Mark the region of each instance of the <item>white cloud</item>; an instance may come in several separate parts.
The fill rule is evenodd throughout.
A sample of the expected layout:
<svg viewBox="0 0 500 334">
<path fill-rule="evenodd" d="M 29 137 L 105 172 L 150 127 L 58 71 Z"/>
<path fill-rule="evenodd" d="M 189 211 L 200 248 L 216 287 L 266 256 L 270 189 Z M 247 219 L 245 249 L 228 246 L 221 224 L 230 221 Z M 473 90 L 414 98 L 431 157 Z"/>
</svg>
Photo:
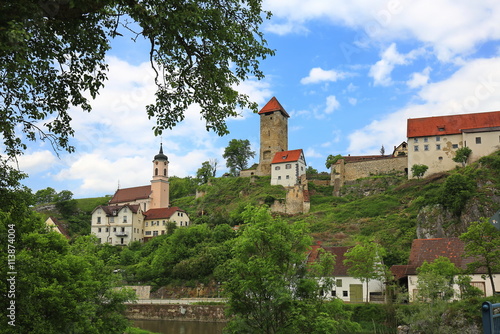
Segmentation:
<svg viewBox="0 0 500 334">
<path fill-rule="evenodd" d="M 350 143 L 348 150 L 350 154 L 376 154 L 383 143 L 387 143 L 387 147 L 400 144 L 406 137 L 406 123 L 408 118 L 414 118 L 454 114 L 481 112 L 498 110 L 498 101 L 500 97 L 500 57 L 488 59 L 479 59 L 471 61 L 458 70 L 449 78 L 440 82 L 432 83 L 425 86 L 417 93 L 420 99 L 418 104 L 410 104 L 392 114 L 388 114 L 355 131 L 348 136 Z"/>
<path fill-rule="evenodd" d="M 39 151 L 22 155 L 17 158 L 18 165 L 20 170 L 28 174 L 33 174 L 42 172 L 50 169 L 53 164 L 57 163 L 57 159 L 53 152 L 48 150 Z"/>
<path fill-rule="evenodd" d="M 277 0 L 266 0 L 263 5 L 265 9 L 271 11 L 275 20 L 286 23 L 287 29 L 281 31 L 290 33 L 305 29 L 309 21 L 320 19 L 324 21 L 328 20 L 334 24 L 341 25 L 361 31 L 353 42 L 353 46 L 369 43 L 381 43 L 396 39 L 403 40 L 415 39 L 432 49 L 439 59 L 443 61 L 449 61 L 460 55 L 466 55 L 475 50 L 476 46 L 484 41 L 494 39 L 500 39 L 500 3 L 490 0 L 467 1 L 443 0 L 438 2 L 431 0 L 410 1 L 406 0 L 353 0 L 349 1 L 337 0 L 312 0 L 308 1 L 292 0 L 287 1 Z"/>
<path fill-rule="evenodd" d="M 371 77 L 374 79 L 374 84 L 377 85 L 387 86 L 392 84 L 391 74 L 396 65 L 404 65 L 409 64 L 411 60 L 415 58 L 418 54 L 422 52 L 421 50 L 414 50 L 409 53 L 405 55 L 398 52 L 396 48 L 396 44 L 392 43 L 381 55 L 381 59 L 374 65 L 370 68 L 369 75 Z"/>
<path fill-rule="evenodd" d="M 343 72 L 339 72 L 334 70 L 324 70 L 321 68 L 317 67 L 311 69 L 308 76 L 301 79 L 301 84 L 311 84 L 323 82 L 325 81 L 330 82 L 334 82 L 341 79 L 345 78 L 348 74 Z"/>
<path fill-rule="evenodd" d="M 348 98 L 349 105 L 350 104 L 354 106 L 357 104 L 357 99 L 355 98 L 350 97 L 351 98 Z"/>
<path fill-rule="evenodd" d="M 408 87 L 413 88 L 418 88 L 423 86 L 427 84 L 429 80 L 429 76 L 431 69 L 430 67 L 426 67 L 422 72 L 418 72 L 412 73 L 411 78 L 407 82 Z"/>
<path fill-rule="evenodd" d="M 329 95 L 326 100 L 326 104 L 325 113 L 328 114 L 329 114 L 336 110 L 340 107 L 340 104 L 337 99 L 334 95 Z"/>
</svg>

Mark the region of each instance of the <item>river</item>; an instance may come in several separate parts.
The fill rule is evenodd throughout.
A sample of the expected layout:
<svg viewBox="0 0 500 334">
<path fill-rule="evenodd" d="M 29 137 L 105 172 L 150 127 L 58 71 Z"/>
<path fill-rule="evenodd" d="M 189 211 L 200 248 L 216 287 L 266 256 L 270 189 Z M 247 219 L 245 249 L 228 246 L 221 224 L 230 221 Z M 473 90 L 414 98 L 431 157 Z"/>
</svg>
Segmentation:
<svg viewBox="0 0 500 334">
<path fill-rule="evenodd" d="M 134 320 L 133 322 L 135 327 L 151 331 L 155 333 L 168 334 L 221 334 L 226 323 L 207 322 L 185 321 L 161 320 Z"/>
</svg>

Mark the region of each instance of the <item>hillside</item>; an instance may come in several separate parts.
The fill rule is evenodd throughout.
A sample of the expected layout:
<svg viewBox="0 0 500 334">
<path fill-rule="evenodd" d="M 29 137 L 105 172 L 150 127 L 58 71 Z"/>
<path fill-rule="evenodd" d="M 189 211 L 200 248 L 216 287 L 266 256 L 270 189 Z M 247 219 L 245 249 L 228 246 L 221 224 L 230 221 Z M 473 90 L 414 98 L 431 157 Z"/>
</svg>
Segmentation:
<svg viewBox="0 0 500 334">
<path fill-rule="evenodd" d="M 445 173 L 436 174 L 426 178 L 409 180 L 403 175 L 377 175 L 351 182 L 344 186 L 340 197 L 332 196 L 333 187 L 317 185 L 311 181 L 309 185 L 311 208 L 310 213 L 282 217 L 290 222 L 305 221 L 309 224 L 311 233 L 315 240 L 329 246 L 344 246 L 353 245 L 360 236 L 369 237 L 380 243 L 389 251 L 385 260 L 387 265 L 406 263 L 412 240 L 418 238 L 458 236 L 466 230 L 469 223 L 483 217 L 491 217 L 500 207 L 500 152 L 483 158 L 477 163 Z M 270 177 L 241 178 L 224 177 L 213 179 L 207 184 L 197 188 L 198 196 L 192 195 L 172 199 L 172 206 L 178 206 L 187 211 L 194 224 L 208 223 L 209 227 L 222 224 L 237 225 L 242 222 L 241 213 L 247 204 L 255 205 L 270 204 L 285 197 L 285 189 L 280 186 L 270 186 Z M 44 210 L 45 215 L 54 214 L 67 223 L 73 235 L 90 233 L 90 213 L 96 205 L 105 204 L 110 198 L 76 199 L 76 213 L 69 217 L 63 217 L 51 210 Z"/>
</svg>

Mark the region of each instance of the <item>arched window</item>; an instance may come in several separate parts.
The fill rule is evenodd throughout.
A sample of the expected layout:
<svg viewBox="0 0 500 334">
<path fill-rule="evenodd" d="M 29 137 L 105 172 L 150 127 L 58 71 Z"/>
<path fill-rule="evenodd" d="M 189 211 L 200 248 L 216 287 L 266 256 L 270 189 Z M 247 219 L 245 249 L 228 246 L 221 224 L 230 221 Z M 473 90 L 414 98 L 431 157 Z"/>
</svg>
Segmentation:
<svg viewBox="0 0 500 334">
<path fill-rule="evenodd" d="M 167 171 L 168 170 L 164 169 L 163 174 L 165 176 L 167 176 Z"/>
<path fill-rule="evenodd" d="M 155 176 L 159 175 L 158 174 L 158 168 L 155 168 Z"/>
</svg>

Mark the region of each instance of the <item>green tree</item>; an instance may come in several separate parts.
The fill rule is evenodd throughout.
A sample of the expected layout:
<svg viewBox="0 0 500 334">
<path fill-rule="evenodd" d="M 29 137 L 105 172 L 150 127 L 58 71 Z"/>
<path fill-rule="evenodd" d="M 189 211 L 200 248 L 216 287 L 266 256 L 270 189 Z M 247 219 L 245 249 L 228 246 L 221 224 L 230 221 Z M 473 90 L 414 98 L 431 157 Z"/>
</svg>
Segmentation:
<svg viewBox="0 0 500 334">
<path fill-rule="evenodd" d="M 333 262 L 331 256 L 324 254 L 314 270 L 308 270 L 306 263 L 306 256 L 312 240 L 309 236 L 305 224 L 299 223 L 290 224 L 279 219 L 273 219 L 265 207 L 258 208 L 248 207 L 243 215 L 245 224 L 241 236 L 236 239 L 233 251 L 233 258 L 226 264 L 224 290 L 228 298 L 228 312 L 232 319 L 225 330 L 230 333 L 337 333 L 343 328 L 349 328 L 348 332 L 354 332 L 358 325 L 349 321 L 348 315 L 341 311 L 336 315 L 334 310 L 339 310 L 338 301 L 328 304 L 319 296 L 322 286 L 318 277 L 325 277 L 331 273 Z"/>
<path fill-rule="evenodd" d="M 225 118 L 237 115 L 237 107 L 248 107 L 257 111 L 257 104 L 249 101 L 248 96 L 234 90 L 240 81 L 253 77 L 260 79 L 264 76 L 259 68 L 259 60 L 275 53 L 268 48 L 259 27 L 263 20 L 270 17 L 270 12 L 262 12 L 260 0 L 227 1 L 223 4 L 210 0 L 192 2 L 119 0 L 58 1 L 46 0 L 20 0 L 15 2 L 3 1 L 0 8 L 0 120 L 0 130 L 7 155 L 13 157 L 26 149 L 25 139 L 34 141 L 37 137 L 51 142 L 53 146 L 73 151 L 68 139 L 73 135 L 69 111 L 72 105 L 90 112 L 91 107 L 87 96 L 95 98 L 104 84 L 107 69 L 106 56 L 111 40 L 132 32 L 134 39 L 143 39 L 149 42 L 149 52 L 151 64 L 156 74 L 156 102 L 146 107 L 148 116 L 157 120 L 154 130 L 157 134 L 183 120 L 185 110 L 192 104 L 199 105 L 207 127 L 220 135 L 227 134 Z"/>
<path fill-rule="evenodd" d="M 385 254 L 385 249 L 374 241 L 364 240 L 363 241 L 347 251 L 345 255 L 344 265 L 348 266 L 347 273 L 353 277 L 357 278 L 366 283 L 366 302 L 369 302 L 369 288 L 368 290 L 369 281 L 383 278 L 385 274 L 382 258 Z"/>
<path fill-rule="evenodd" d="M 430 263 L 425 261 L 417 270 L 418 278 L 417 284 L 418 296 L 421 301 L 426 301 L 435 302 L 440 300 L 447 301 L 454 296 L 454 288 L 453 290 L 454 277 L 459 273 L 459 269 L 446 257 L 439 257 Z"/>
<path fill-rule="evenodd" d="M 56 190 L 50 187 L 46 187 L 48 188 L 38 190 L 35 194 L 35 198 L 36 204 L 38 204 L 51 203 L 56 201 L 57 194 Z"/>
<path fill-rule="evenodd" d="M 327 157 L 325 165 L 327 169 L 330 169 L 331 165 L 335 164 L 339 159 L 342 159 L 342 155 L 338 154 L 334 156 L 332 155 L 330 155 Z"/>
<path fill-rule="evenodd" d="M 55 196 L 55 200 L 56 202 L 67 201 L 71 200 L 73 198 L 73 194 L 71 191 L 67 190 L 62 190 Z"/>
<path fill-rule="evenodd" d="M 169 177 L 170 189 L 170 199 L 172 200 L 195 194 L 196 190 L 197 182 L 194 178 L 190 176 L 182 178 L 175 176 Z"/>
<path fill-rule="evenodd" d="M 423 176 L 428 169 L 428 166 L 421 164 L 414 164 L 411 168 L 412 173 L 413 177 L 417 177 L 419 179 Z"/>
<path fill-rule="evenodd" d="M 313 166 L 308 166 L 306 169 L 306 174 L 309 175 L 316 175 L 318 174 L 318 170 L 312 167 Z"/>
<path fill-rule="evenodd" d="M 0 208 L 0 257 L 4 264 L 8 263 L 9 250 L 15 250 L 15 261 L 9 269 L 6 265 L 0 267 L 1 277 L 15 277 L 15 292 L 13 297 L 8 297 L 8 291 L 13 291 L 5 279 L 0 281 L 0 294 L 4 297 L 1 304 L 6 307 L 5 303 L 15 299 L 16 314 L 15 327 L 10 327 L 8 333 L 123 333 L 128 323 L 123 314 L 125 310 L 124 301 L 131 300 L 132 291 L 113 291 L 119 278 L 114 275 L 111 270 L 96 254 L 96 238 L 81 238 L 71 245 L 58 233 L 49 231 L 40 216 L 29 207 L 32 203 L 33 197 L 28 190 L 19 184 L 22 175 L 8 169 L 2 170 L 4 177 L 0 182 L 9 181 L 5 188 L 0 189 L 6 200 Z M 7 275 L 7 271 L 16 273 Z"/>
<path fill-rule="evenodd" d="M 446 207 L 451 210 L 454 214 L 459 215 L 462 211 L 468 199 L 474 195 L 476 187 L 476 183 L 475 180 L 467 175 L 459 174 L 460 173 L 455 173 L 446 178 L 445 182 L 441 185 L 441 191 L 440 202 Z"/>
<path fill-rule="evenodd" d="M 226 166 L 230 169 L 230 173 L 235 176 L 239 175 L 239 172 L 247 168 L 249 159 L 255 157 L 255 152 L 251 150 L 251 148 L 249 140 L 232 139 L 229 143 L 224 152 L 223 156 L 226 160 Z"/>
<path fill-rule="evenodd" d="M 211 161 L 207 161 L 203 162 L 201 168 L 198 169 L 197 172 L 196 176 L 199 181 L 200 184 L 206 184 L 209 180 L 211 177 L 215 177 L 216 173 L 217 165 L 217 160 L 213 160 Z"/>
<path fill-rule="evenodd" d="M 466 232 L 461 235 L 460 239 L 465 242 L 465 255 L 468 256 L 474 257 L 476 260 L 467 265 L 470 272 L 474 272 L 477 268 L 484 267 L 487 271 L 487 276 L 490 280 L 492 291 L 497 291 L 495 287 L 493 274 L 500 271 L 500 231 L 495 228 L 488 220 L 487 218 L 484 218 L 480 221 L 471 223 Z"/>
<path fill-rule="evenodd" d="M 469 147 L 465 147 L 465 146 L 460 148 L 455 152 L 455 156 L 451 159 L 454 161 L 458 163 L 461 163 L 463 167 L 465 167 L 467 163 L 467 161 L 472 151 Z"/>
</svg>

